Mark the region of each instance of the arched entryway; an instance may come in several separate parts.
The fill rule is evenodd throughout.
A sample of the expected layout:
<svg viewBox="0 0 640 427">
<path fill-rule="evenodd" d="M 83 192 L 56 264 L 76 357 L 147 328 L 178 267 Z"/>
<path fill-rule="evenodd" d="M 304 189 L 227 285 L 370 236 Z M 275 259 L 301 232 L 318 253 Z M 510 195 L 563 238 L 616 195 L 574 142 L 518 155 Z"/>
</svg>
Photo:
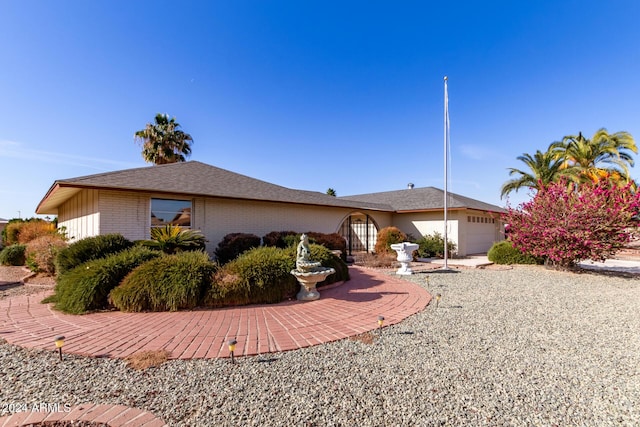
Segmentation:
<svg viewBox="0 0 640 427">
<path fill-rule="evenodd" d="M 367 214 L 357 212 L 349 215 L 341 224 L 339 234 L 347 241 L 347 251 L 350 256 L 355 252 L 373 252 L 376 242 L 378 227 L 374 220 Z"/>
</svg>

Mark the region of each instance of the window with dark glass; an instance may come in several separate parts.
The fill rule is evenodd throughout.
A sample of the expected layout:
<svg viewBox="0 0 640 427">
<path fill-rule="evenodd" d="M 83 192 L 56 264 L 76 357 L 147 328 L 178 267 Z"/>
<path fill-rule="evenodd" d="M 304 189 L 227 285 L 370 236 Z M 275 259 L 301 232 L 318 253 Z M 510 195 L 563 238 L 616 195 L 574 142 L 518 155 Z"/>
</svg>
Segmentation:
<svg viewBox="0 0 640 427">
<path fill-rule="evenodd" d="M 168 225 L 172 225 L 187 228 L 191 228 L 191 217 L 192 205 L 191 201 L 170 199 L 159 199 L 153 198 L 151 201 L 151 227 L 160 227 Z"/>
</svg>

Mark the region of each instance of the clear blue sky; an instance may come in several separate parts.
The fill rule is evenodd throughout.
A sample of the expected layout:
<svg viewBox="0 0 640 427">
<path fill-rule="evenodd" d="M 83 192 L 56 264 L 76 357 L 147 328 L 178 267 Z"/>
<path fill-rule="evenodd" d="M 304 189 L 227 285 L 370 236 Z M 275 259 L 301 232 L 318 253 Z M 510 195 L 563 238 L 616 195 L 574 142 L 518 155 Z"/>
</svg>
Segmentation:
<svg viewBox="0 0 640 427">
<path fill-rule="evenodd" d="M 523 166 L 515 157 L 547 148 L 549 143 L 580 131 L 589 136 L 602 126 L 612 132 L 626 130 L 640 140 L 640 2 L 636 0 L 586 1 L 334 1 L 88 1 L 0 1 L 0 218 L 33 217 L 35 208 L 55 180 L 146 165 L 132 136 L 159 112 L 173 116 L 194 139 L 192 159 L 288 187 L 325 192 L 331 186 L 340 196 L 405 188 L 408 181 L 421 186 L 443 187 L 443 76 L 448 75 L 451 125 L 451 191 L 502 206 L 500 187 L 508 178 L 507 168 Z M 513 205 L 529 198 L 523 190 L 509 201 Z M 631 170 L 633 178 L 640 179 L 639 166 Z"/>
</svg>

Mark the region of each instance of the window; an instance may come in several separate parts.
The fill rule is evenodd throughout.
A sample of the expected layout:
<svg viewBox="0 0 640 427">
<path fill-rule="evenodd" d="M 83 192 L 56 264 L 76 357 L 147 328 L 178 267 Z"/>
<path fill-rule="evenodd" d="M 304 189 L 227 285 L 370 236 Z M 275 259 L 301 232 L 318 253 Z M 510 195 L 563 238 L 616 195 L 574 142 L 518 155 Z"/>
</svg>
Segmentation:
<svg viewBox="0 0 640 427">
<path fill-rule="evenodd" d="M 183 200 L 161 199 L 157 199 L 151 198 L 151 227 L 160 227 L 168 225 L 173 225 L 187 228 L 191 228 L 191 215 L 192 205 L 191 201 Z"/>
</svg>

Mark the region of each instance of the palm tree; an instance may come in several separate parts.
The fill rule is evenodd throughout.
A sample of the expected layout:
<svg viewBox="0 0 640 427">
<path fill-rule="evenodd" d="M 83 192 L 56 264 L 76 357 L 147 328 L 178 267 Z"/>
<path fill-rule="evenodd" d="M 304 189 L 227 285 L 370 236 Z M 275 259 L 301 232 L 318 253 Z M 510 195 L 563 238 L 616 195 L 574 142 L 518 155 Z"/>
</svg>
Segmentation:
<svg viewBox="0 0 640 427">
<path fill-rule="evenodd" d="M 532 157 L 528 152 L 516 158 L 528 166 L 530 172 L 525 171 L 515 168 L 509 168 L 509 176 L 517 175 L 517 177 L 506 182 L 502 187 L 501 194 L 501 198 L 513 191 L 517 191 L 522 187 L 539 189 L 543 188 L 549 184 L 556 181 L 562 176 L 570 176 L 571 169 L 567 168 L 563 169 L 563 162 L 558 159 L 555 153 L 551 150 L 553 143 L 546 152 L 537 151 Z"/>
<path fill-rule="evenodd" d="M 328 188 L 326 192 L 326 194 L 332 196 L 336 197 L 336 191 L 332 188 Z"/>
<path fill-rule="evenodd" d="M 171 118 L 166 114 L 162 114 L 158 113 L 155 117 L 155 124 L 148 123 L 144 129 L 135 132 L 134 139 L 140 142 L 142 146 L 142 155 L 145 161 L 156 165 L 186 161 L 186 157 L 191 154 L 191 144 L 193 140 L 192 136 L 180 130 L 180 124 L 175 121 L 175 117 Z"/>
<path fill-rule="evenodd" d="M 627 132 L 617 132 L 610 135 L 605 128 L 601 128 L 589 139 L 585 138 L 580 131 L 578 135 L 565 136 L 562 141 L 552 144 L 550 150 L 556 153 L 556 158 L 562 161 L 564 168 L 572 168 L 580 180 L 596 182 L 603 179 L 610 179 L 619 184 L 624 185 L 630 182 L 629 168 L 635 164 L 631 153 L 637 154 L 638 150 L 634 138 Z"/>
</svg>

